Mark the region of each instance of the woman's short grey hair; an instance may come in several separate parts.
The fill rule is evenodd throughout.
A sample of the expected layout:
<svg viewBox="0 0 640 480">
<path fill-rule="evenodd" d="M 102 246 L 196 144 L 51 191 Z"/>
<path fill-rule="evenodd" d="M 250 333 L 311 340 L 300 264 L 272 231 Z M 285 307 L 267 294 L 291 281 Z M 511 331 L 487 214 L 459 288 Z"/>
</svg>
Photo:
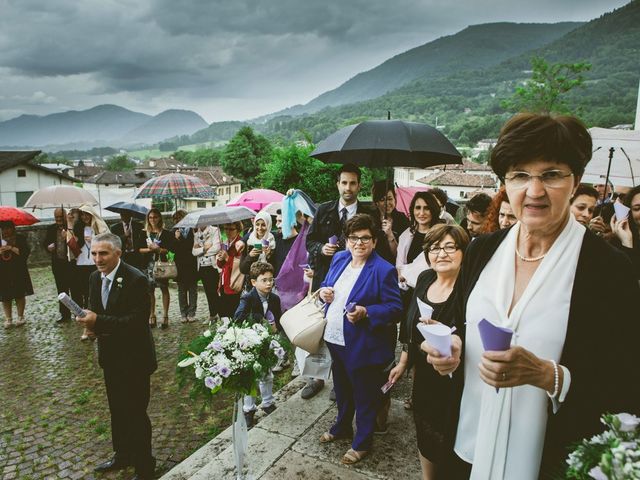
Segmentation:
<svg viewBox="0 0 640 480">
<path fill-rule="evenodd" d="M 116 235 L 107 231 L 106 233 L 98 234 L 92 238 L 92 243 L 101 242 L 105 242 L 110 243 L 114 250 L 122 250 L 122 243 L 120 238 Z"/>
</svg>

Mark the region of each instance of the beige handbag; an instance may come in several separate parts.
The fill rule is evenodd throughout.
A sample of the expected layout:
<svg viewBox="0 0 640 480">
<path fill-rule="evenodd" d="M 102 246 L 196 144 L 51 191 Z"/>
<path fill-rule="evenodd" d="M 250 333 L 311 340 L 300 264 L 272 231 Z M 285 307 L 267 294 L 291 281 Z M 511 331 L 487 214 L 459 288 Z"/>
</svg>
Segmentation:
<svg viewBox="0 0 640 480">
<path fill-rule="evenodd" d="M 173 279 L 177 278 L 177 267 L 175 263 L 171 261 L 163 261 L 159 260 L 154 263 L 153 270 L 153 275 L 154 279 Z"/>
<path fill-rule="evenodd" d="M 229 286 L 233 291 L 240 294 L 243 290 L 245 282 L 245 275 L 241 273 L 240 268 L 240 257 L 237 256 L 233 258 L 233 263 L 231 271 Z"/>
<path fill-rule="evenodd" d="M 283 329 L 292 344 L 312 354 L 319 352 L 323 343 L 323 334 L 327 321 L 325 317 L 324 308 L 325 304 L 319 301 L 319 290 L 314 293 L 307 295 L 303 300 L 287 311 L 281 317 L 280 322 Z"/>
</svg>

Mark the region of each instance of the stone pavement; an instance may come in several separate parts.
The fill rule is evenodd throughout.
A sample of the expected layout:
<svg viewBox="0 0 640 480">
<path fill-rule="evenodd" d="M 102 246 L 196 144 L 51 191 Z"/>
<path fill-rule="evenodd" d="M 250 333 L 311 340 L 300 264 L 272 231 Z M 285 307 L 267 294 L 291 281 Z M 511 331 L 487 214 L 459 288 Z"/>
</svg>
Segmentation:
<svg viewBox="0 0 640 480">
<path fill-rule="evenodd" d="M 373 453 L 356 465 L 348 467 L 340 464 L 340 459 L 350 446 L 350 441 L 342 440 L 327 444 L 320 444 L 318 440 L 321 434 L 329 429 L 335 418 L 336 412 L 335 404 L 329 401 L 330 384 L 319 394 L 311 400 L 302 400 L 299 391 L 304 382 L 296 379 L 281 390 L 281 394 L 287 390 L 297 390 L 286 401 L 278 403 L 278 408 L 270 415 L 264 418 L 250 431 L 245 473 L 247 480 L 287 480 L 291 479 L 318 480 L 419 479 L 421 475 L 416 446 L 415 431 L 410 413 L 403 408 L 401 399 L 393 398 L 387 434 L 375 436 Z M 230 427 L 164 476 L 161 480 L 236 480 Z"/>
<path fill-rule="evenodd" d="M 92 470 L 96 464 L 112 456 L 108 408 L 102 372 L 97 363 L 95 343 L 82 343 L 79 339 L 82 330 L 75 323 L 55 324 L 58 313 L 55 286 L 49 267 L 30 268 L 35 294 L 27 298 L 26 318 L 28 323 L 23 327 L 5 330 L 0 326 L 0 476 L 2 480 L 23 479 L 127 479 L 133 477 L 133 469 L 94 477 Z M 232 396 L 216 394 L 209 409 L 204 411 L 202 401 L 190 399 L 188 389 L 179 390 L 175 372 L 179 352 L 205 328 L 200 323 L 180 325 L 177 304 L 177 290 L 172 282 L 171 287 L 170 329 L 154 331 L 159 367 L 152 377 L 149 412 L 153 428 L 153 450 L 158 462 L 158 474 L 164 473 L 189 456 L 230 424 L 232 413 Z M 199 319 L 208 318 L 205 296 L 201 290 L 198 302 Z M 276 389 L 290 381 L 290 370 L 276 375 Z"/>
</svg>

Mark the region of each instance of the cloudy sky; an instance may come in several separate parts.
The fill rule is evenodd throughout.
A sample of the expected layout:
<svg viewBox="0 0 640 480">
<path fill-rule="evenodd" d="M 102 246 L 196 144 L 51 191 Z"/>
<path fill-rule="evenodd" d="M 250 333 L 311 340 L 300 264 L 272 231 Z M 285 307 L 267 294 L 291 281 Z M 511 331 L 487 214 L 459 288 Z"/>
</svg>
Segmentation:
<svg viewBox="0 0 640 480">
<path fill-rule="evenodd" d="M 171 107 L 195 110 L 209 122 L 251 118 L 305 102 L 403 51 L 475 24 L 500 21 L 534 22 L 587 21 L 628 2 L 623 0 L 392 0 L 111 0 L 0 0 L 0 121 L 26 113 L 41 115 L 70 109 L 79 110 L 108 102 L 153 115 Z"/>
</svg>

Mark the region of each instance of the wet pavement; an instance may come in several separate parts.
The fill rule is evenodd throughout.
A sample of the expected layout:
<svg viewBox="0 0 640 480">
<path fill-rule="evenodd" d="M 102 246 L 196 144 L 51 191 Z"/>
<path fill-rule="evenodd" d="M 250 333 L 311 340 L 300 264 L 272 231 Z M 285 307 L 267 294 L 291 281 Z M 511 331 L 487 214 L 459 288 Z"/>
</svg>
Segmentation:
<svg viewBox="0 0 640 480">
<path fill-rule="evenodd" d="M 80 341 L 81 328 L 73 322 L 57 324 L 58 312 L 55 286 L 49 267 L 30 269 L 36 294 L 27 298 L 26 325 L 5 330 L 0 327 L 0 475 L 1 479 L 126 479 L 134 476 L 132 469 L 101 475 L 93 475 L 93 466 L 112 457 L 108 406 L 102 373 L 97 361 L 96 343 Z M 222 394 L 216 395 L 209 409 L 203 410 L 203 400 L 190 398 L 188 389 L 179 389 L 176 374 L 176 364 L 180 351 L 205 328 L 199 322 L 208 317 L 205 295 L 201 290 L 198 301 L 198 323 L 180 324 L 175 284 L 171 283 L 170 329 L 153 329 L 159 367 L 151 379 L 151 402 L 148 410 L 153 428 L 153 449 L 157 462 L 157 475 L 166 472 L 230 425 L 233 397 Z M 276 376 L 276 388 L 288 382 L 291 374 L 288 370 Z M 160 292 L 156 291 L 158 306 L 160 310 Z"/>
</svg>

